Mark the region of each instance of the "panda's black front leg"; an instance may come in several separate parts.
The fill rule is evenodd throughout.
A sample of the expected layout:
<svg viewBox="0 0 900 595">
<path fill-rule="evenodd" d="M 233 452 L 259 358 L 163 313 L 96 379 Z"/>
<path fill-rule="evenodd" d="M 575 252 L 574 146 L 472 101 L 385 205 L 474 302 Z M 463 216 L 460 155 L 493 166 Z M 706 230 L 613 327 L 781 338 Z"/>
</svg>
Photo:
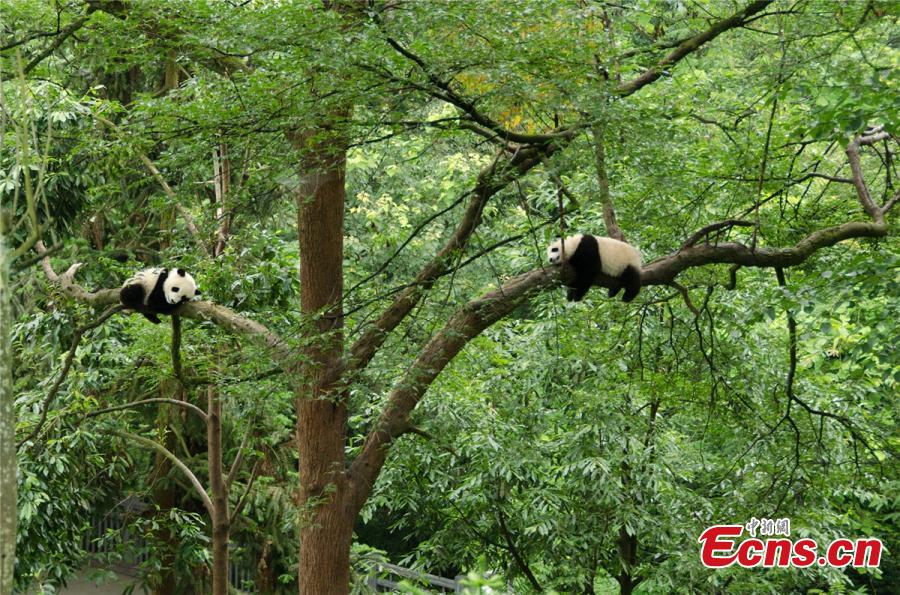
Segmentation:
<svg viewBox="0 0 900 595">
<path fill-rule="evenodd" d="M 145 312 L 141 312 L 144 317 L 151 322 L 155 324 L 159 324 L 162 322 L 161 321 L 156 314 L 152 313 Z"/>
<path fill-rule="evenodd" d="M 582 300 L 590 289 L 591 285 L 587 284 L 588 285 L 584 285 L 574 286 L 569 288 L 567 294 L 567 300 L 577 302 Z"/>
</svg>

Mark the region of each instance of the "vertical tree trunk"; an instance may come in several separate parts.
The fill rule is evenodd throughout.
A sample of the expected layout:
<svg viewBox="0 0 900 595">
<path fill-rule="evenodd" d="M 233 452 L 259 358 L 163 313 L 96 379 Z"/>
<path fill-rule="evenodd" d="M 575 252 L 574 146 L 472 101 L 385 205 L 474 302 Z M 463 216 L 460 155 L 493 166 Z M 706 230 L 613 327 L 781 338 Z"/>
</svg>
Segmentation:
<svg viewBox="0 0 900 595">
<path fill-rule="evenodd" d="M 227 595 L 229 583 L 228 552 L 229 530 L 229 521 L 228 500 L 223 467 L 222 452 L 221 414 L 222 408 L 220 396 L 216 387 L 210 386 L 207 393 L 208 399 L 207 417 L 208 463 L 209 482 L 213 507 L 211 518 L 212 528 L 212 551 L 213 555 L 212 578 L 212 595 Z"/>
<path fill-rule="evenodd" d="M 170 527 L 169 515 L 171 510 L 176 507 L 181 490 L 170 476 L 173 467 L 171 461 L 157 451 L 154 463 L 154 474 L 156 478 L 151 491 L 152 503 L 158 507 L 159 529 L 155 531 L 155 537 L 162 545 L 159 555 L 161 567 L 158 578 L 150 580 L 149 586 L 153 595 L 175 595 L 177 587 L 177 579 L 175 569 L 175 559 L 179 546 L 178 540 Z M 180 419 L 171 405 L 161 404 L 158 410 L 156 425 L 160 435 L 164 436 L 162 445 L 171 452 L 176 452 L 176 435 L 171 426 L 180 426 Z M 160 382 L 159 397 L 177 399 L 181 397 L 181 385 L 173 379 L 165 378 Z"/>
<path fill-rule="evenodd" d="M 296 398 L 300 483 L 299 503 L 303 517 L 300 539 L 299 590 L 301 594 L 314 595 L 349 592 L 349 555 L 355 511 L 349 496 L 344 453 L 347 411 L 345 390 L 338 383 L 338 367 L 343 349 L 341 300 L 343 281 L 342 275 L 345 165 L 345 149 L 332 134 L 311 148 L 306 134 L 291 134 L 291 140 L 304 157 L 300 173 L 303 178 L 297 197 L 300 258 L 301 312 L 314 318 L 315 324 L 307 324 L 303 349 L 305 386 L 299 390 Z"/>
<path fill-rule="evenodd" d="M 0 593 L 12 593 L 15 552 L 16 520 L 16 474 L 15 417 L 13 402 L 11 332 L 12 319 L 9 278 L 9 253 L 5 244 L 5 238 L 0 234 Z"/>
<path fill-rule="evenodd" d="M 619 591 L 620 595 L 630 595 L 639 581 L 632 576 L 631 571 L 636 563 L 636 559 L 637 541 L 636 536 L 629 535 L 624 525 L 619 529 L 619 540 L 618 545 L 620 556 L 621 569 L 617 579 L 620 587 Z"/>
</svg>

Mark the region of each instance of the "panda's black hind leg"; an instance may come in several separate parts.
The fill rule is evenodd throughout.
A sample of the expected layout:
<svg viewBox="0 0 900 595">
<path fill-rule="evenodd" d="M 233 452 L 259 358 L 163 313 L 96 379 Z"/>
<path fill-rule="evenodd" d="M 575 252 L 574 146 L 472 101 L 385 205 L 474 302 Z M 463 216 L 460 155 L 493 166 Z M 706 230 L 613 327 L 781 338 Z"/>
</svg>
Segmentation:
<svg viewBox="0 0 900 595">
<path fill-rule="evenodd" d="M 141 312 L 144 317 L 151 322 L 155 324 L 160 324 L 161 320 L 154 313 L 142 312 Z"/>
<path fill-rule="evenodd" d="M 621 289 L 621 286 L 617 287 L 613 287 L 609 288 L 608 292 L 608 296 L 609 298 L 613 298 L 618 294 Z"/>
<path fill-rule="evenodd" d="M 641 288 L 641 280 L 640 271 L 636 268 L 632 266 L 627 266 L 620 277 L 624 285 L 625 291 L 622 300 L 627 303 L 633 300 L 638 294 Z"/>
<path fill-rule="evenodd" d="M 130 309 L 140 310 L 143 305 L 144 297 L 144 288 L 140 285 L 127 285 L 121 289 L 119 295 L 121 303 Z"/>
</svg>

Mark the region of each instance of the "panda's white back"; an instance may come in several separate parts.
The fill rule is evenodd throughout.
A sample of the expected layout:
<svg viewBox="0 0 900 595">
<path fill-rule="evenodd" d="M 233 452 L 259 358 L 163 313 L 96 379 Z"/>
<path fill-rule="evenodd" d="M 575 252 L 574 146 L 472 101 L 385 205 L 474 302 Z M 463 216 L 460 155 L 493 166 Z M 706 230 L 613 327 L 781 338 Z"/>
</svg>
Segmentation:
<svg viewBox="0 0 900 595">
<path fill-rule="evenodd" d="M 144 290 L 144 295 L 143 302 L 146 305 L 148 299 L 159 278 L 164 272 L 164 268 L 157 267 L 155 268 L 150 268 L 139 271 L 126 280 L 121 287 L 136 285 L 141 285 Z"/>
<path fill-rule="evenodd" d="M 606 237 L 595 236 L 599 246 L 601 265 L 603 273 L 613 277 L 618 277 L 630 265 L 640 270 L 642 263 L 641 255 L 634 247 L 626 243 L 612 238 Z"/>
</svg>

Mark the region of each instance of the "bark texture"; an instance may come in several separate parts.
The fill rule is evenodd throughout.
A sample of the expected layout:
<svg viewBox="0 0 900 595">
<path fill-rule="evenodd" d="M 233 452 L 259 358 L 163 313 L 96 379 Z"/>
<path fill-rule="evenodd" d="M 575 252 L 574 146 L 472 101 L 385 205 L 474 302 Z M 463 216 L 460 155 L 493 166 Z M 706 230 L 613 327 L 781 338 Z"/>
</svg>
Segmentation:
<svg viewBox="0 0 900 595">
<path fill-rule="evenodd" d="M 4 238 L 0 235 L 0 593 L 12 593 L 15 552 L 17 491 L 16 476 L 15 415 L 13 407 L 13 399 L 11 330 L 12 324 L 9 277 L 9 255 Z"/>
<path fill-rule="evenodd" d="M 212 575 L 212 595 L 228 595 L 229 575 L 228 545 L 230 528 L 228 506 L 228 493 L 225 483 L 222 452 L 222 403 L 217 387 L 211 385 L 207 391 L 207 441 L 208 471 L 212 505 L 211 515 L 213 560 Z"/>
<path fill-rule="evenodd" d="M 349 486 L 344 463 L 344 445 L 347 417 L 346 394 L 338 381 L 343 351 L 341 299 L 343 286 L 343 235 L 345 184 L 345 148 L 331 145 L 326 141 L 310 150 L 306 134 L 291 135 L 294 145 L 305 157 L 301 165 L 302 182 L 298 190 L 297 201 L 300 257 L 301 312 L 310 318 L 304 333 L 302 376 L 304 383 L 297 391 L 296 401 L 300 483 L 299 503 L 304 520 L 301 528 L 299 582 L 300 593 L 312 595 L 349 592 L 349 556 L 355 512 L 349 507 Z"/>
</svg>

